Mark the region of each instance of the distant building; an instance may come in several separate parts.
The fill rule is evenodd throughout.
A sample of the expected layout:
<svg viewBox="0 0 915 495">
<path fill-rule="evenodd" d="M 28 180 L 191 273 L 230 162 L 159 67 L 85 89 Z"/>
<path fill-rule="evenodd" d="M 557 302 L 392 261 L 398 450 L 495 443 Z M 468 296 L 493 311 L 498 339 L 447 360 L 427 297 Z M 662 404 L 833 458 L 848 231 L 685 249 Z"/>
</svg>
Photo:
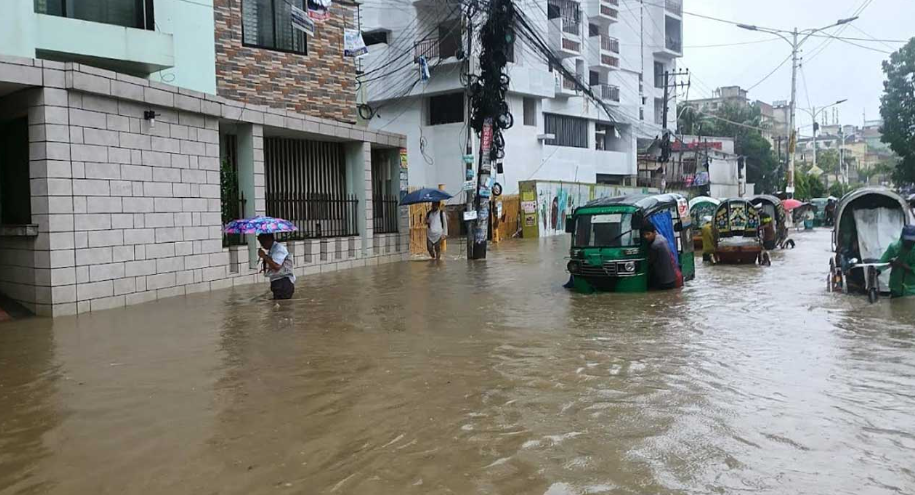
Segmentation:
<svg viewBox="0 0 915 495">
<path fill-rule="evenodd" d="M 723 198 L 753 195 L 755 188 L 753 184 L 746 184 L 746 175 L 739 156 L 735 154 L 735 138 L 725 137 L 703 137 L 687 135 L 682 136 L 671 144 L 671 156 L 669 162 L 663 163 L 658 160 L 659 148 L 654 146 L 642 150 L 639 162 L 639 186 L 656 188 L 670 192 L 677 191 L 691 196 L 706 195 Z"/>
</svg>

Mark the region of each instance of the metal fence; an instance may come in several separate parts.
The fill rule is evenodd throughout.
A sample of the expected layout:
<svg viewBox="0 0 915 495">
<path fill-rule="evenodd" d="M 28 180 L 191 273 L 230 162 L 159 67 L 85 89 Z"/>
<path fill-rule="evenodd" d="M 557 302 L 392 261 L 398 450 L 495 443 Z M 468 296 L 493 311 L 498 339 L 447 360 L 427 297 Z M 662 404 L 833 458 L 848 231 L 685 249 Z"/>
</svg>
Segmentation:
<svg viewBox="0 0 915 495">
<path fill-rule="evenodd" d="M 246 200 L 243 193 L 239 190 L 238 175 L 237 136 L 228 134 L 222 136 L 223 154 L 220 173 L 221 203 L 221 218 L 224 225 L 233 220 L 244 218 L 246 214 Z M 223 234 L 223 246 L 237 246 L 246 244 L 245 236 L 238 234 Z"/>
<path fill-rule="evenodd" d="M 269 137 L 264 142 L 265 152 L 266 206 L 267 215 L 286 219 L 298 227 L 299 231 L 282 236 L 288 239 L 298 239 L 349 236 L 358 235 L 359 202 L 355 195 L 348 194 L 343 146 L 339 143 Z"/>
<path fill-rule="evenodd" d="M 373 198 L 373 225 L 375 234 L 398 233 L 399 201 L 396 197 L 386 196 L 377 196 Z"/>
</svg>

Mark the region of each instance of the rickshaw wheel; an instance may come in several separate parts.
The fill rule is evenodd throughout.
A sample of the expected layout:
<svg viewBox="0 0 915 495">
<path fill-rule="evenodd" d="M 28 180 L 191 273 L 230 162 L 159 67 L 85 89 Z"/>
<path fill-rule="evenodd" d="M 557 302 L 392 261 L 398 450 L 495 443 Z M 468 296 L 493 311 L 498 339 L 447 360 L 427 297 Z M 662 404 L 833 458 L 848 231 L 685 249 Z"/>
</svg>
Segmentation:
<svg viewBox="0 0 915 495">
<path fill-rule="evenodd" d="M 834 280 L 833 282 L 834 275 L 831 273 L 827 275 L 827 292 L 834 292 Z"/>
<path fill-rule="evenodd" d="M 877 288 L 873 287 L 872 288 L 868 290 L 868 299 L 871 304 L 872 304 L 876 303 L 879 298 L 879 294 L 878 293 Z"/>
</svg>

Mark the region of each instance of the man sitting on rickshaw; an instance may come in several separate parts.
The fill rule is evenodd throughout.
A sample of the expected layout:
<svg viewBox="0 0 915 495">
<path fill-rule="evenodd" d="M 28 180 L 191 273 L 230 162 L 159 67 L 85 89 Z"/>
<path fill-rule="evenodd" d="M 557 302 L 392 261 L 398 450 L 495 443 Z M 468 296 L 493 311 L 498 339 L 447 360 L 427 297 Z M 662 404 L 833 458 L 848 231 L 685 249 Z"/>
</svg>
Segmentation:
<svg viewBox="0 0 915 495">
<path fill-rule="evenodd" d="M 889 284 L 890 291 L 892 297 L 915 296 L 915 225 L 904 226 L 899 240 L 891 244 L 880 259 L 880 263 L 889 263 L 892 267 Z"/>
</svg>

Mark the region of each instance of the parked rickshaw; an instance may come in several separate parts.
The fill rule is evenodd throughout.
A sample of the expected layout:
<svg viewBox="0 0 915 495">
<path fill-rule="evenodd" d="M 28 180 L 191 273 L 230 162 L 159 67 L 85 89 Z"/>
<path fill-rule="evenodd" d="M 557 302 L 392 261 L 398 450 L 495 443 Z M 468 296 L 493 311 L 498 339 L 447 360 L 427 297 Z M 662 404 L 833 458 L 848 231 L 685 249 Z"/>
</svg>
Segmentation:
<svg viewBox="0 0 915 495">
<path fill-rule="evenodd" d="M 714 219 L 714 229 L 716 241 L 715 257 L 719 263 L 730 264 L 771 264 L 767 257 L 763 257 L 763 247 L 759 232 L 761 223 L 759 211 L 748 199 L 742 198 L 725 199 L 718 207 Z"/>
<path fill-rule="evenodd" d="M 710 218 L 714 217 L 715 212 L 721 201 L 715 198 L 704 196 L 699 196 L 689 201 L 689 205 L 690 215 L 693 220 L 694 229 L 693 230 L 693 244 L 695 252 L 703 249 L 701 230 L 706 224 L 712 221 L 706 222 L 703 219 L 707 217 Z"/>
<path fill-rule="evenodd" d="M 758 195 L 750 198 L 750 202 L 759 209 L 761 215 L 764 213 L 773 219 L 776 223 L 775 227 L 777 236 L 776 241 L 776 246 L 781 247 L 794 246 L 794 242 L 789 240 L 788 217 L 781 200 L 775 196 L 767 195 Z"/>
<path fill-rule="evenodd" d="M 900 232 L 905 225 L 915 224 L 911 207 L 904 198 L 889 189 L 874 187 L 867 187 L 850 192 L 841 199 L 836 210 L 836 224 L 831 238 L 835 255 L 829 261 L 830 272 L 827 281 L 827 290 L 846 293 L 854 291 L 866 293 L 871 304 L 876 302 L 881 294 L 889 293 L 889 279 L 892 269 L 888 263 L 880 263 L 879 260 L 890 245 L 898 239 Z"/>
<path fill-rule="evenodd" d="M 695 265 L 692 246 L 691 223 L 687 199 L 677 194 L 633 195 L 598 199 L 576 209 L 566 223 L 566 231 L 572 235 L 571 259 L 566 267 L 573 278 L 574 289 L 582 294 L 597 291 L 624 292 L 644 292 L 648 290 L 648 247 L 641 237 L 641 226 L 648 222 L 655 226 L 659 235 L 663 235 L 668 241 L 672 250 L 676 249 L 684 281 L 693 279 L 695 275 Z"/>
</svg>

